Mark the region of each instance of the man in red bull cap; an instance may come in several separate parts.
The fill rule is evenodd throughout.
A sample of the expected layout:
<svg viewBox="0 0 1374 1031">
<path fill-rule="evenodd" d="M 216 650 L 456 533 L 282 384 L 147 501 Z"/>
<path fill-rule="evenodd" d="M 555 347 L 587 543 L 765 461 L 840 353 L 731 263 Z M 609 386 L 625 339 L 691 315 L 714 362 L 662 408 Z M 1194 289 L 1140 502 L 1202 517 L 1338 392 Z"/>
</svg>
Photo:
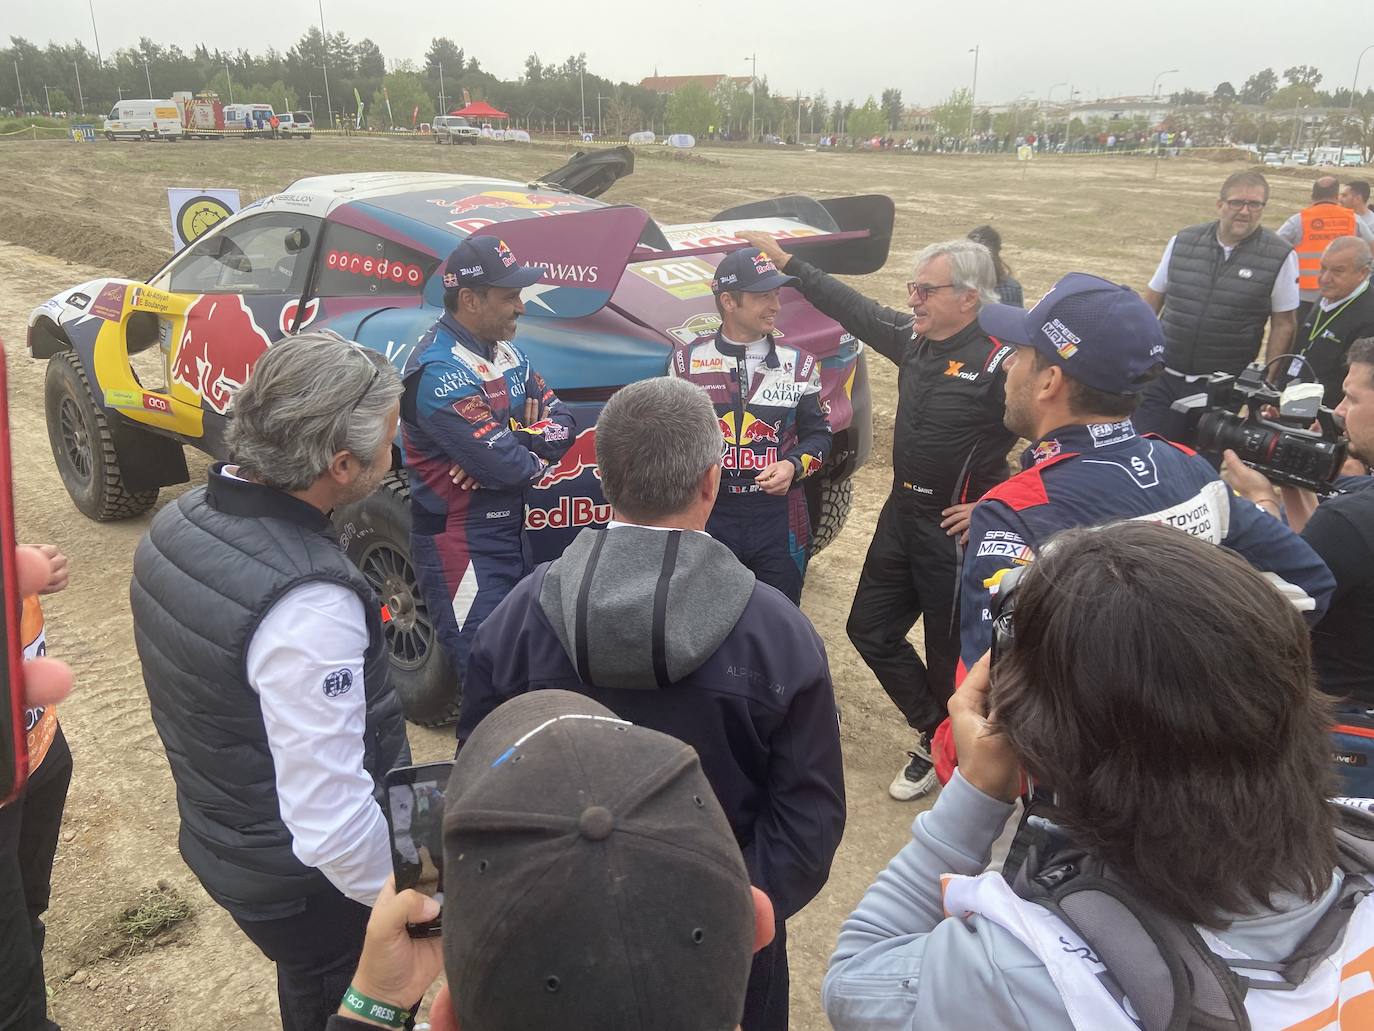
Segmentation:
<svg viewBox="0 0 1374 1031">
<path fill-rule="evenodd" d="M 521 290 L 539 280 L 541 270 L 522 266 L 505 242 L 493 236 L 473 236 L 454 249 L 443 270 L 445 312 L 416 346 L 405 366 L 401 415 L 406 464 L 411 473 L 412 520 L 411 553 L 421 591 L 443 649 L 461 679 L 464 674 L 473 635 L 486 617 L 529 569 L 523 537 L 524 491 L 570 448 L 578 433 L 573 416 L 510 340 L 522 311 Z M 434 713 L 410 713 L 413 717 L 437 722 L 456 714 L 456 699 L 441 700 Z"/>
<path fill-rule="evenodd" d="M 809 516 L 801 480 L 819 469 L 831 447 L 832 432 L 820 404 L 820 378 L 816 356 L 797 348 L 780 345 L 773 335 L 783 287 L 796 285 L 797 279 L 782 274 L 767 255 L 752 246 L 728 254 L 717 267 L 712 287 L 723 325 L 712 340 L 679 346 L 670 359 L 669 374 L 702 387 L 715 406 L 723 437 L 721 488 L 707 529 L 763 581 L 777 588 L 795 603 L 800 604 L 810 536 Z"/>
</svg>

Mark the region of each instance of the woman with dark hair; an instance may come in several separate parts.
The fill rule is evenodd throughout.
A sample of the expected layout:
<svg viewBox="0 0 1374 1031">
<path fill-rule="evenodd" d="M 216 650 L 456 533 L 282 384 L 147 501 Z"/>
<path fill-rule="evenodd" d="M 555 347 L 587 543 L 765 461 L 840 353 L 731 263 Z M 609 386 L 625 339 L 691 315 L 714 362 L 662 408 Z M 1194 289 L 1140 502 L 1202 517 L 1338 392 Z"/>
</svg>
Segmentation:
<svg viewBox="0 0 1374 1031">
<path fill-rule="evenodd" d="M 1240 984 L 1233 995 L 1254 1028 L 1328 1027 L 1327 1020 L 1303 1021 L 1343 1004 L 1349 1017 L 1354 958 L 1374 946 L 1374 903 L 1356 906 L 1364 884 L 1338 854 L 1328 731 L 1332 715 L 1312 676 L 1306 624 L 1281 594 L 1239 556 L 1162 525 L 1132 522 L 1063 532 L 1008 584 L 1000 601 L 997 661 L 981 660 L 949 703 L 960 767 L 931 810 L 917 817 L 912 839 L 883 872 L 843 927 L 822 992 L 834 1028 L 1025 1028 L 1037 1031 L 1136 1028 L 1128 1014 L 1161 1004 L 1159 998 L 1122 999 L 1136 973 L 1108 950 L 1090 948 L 1065 916 L 1028 899 L 1064 867 L 1012 888 L 998 873 L 981 874 L 1025 779 L 1054 789 L 1046 815 L 1056 839 L 1079 851 L 1078 871 L 1099 862 L 1146 912 L 1204 950 L 1213 971 Z M 1327 911 L 1344 920 L 1330 947 L 1288 986 L 1272 971 L 1304 946 Z M 1125 939 L 1127 921 L 1114 909 L 1112 919 L 1095 922 L 1095 941 Z M 1371 992 L 1367 976 L 1353 994 Z"/>
<path fill-rule="evenodd" d="M 989 225 L 982 225 L 970 231 L 967 235 L 968 239 L 984 245 L 990 251 L 995 268 L 997 281 L 996 287 L 1001 303 L 1024 308 L 1024 299 L 1022 286 L 1011 274 L 1010 270 L 1001 257 L 1002 242 L 1000 233 Z"/>
</svg>

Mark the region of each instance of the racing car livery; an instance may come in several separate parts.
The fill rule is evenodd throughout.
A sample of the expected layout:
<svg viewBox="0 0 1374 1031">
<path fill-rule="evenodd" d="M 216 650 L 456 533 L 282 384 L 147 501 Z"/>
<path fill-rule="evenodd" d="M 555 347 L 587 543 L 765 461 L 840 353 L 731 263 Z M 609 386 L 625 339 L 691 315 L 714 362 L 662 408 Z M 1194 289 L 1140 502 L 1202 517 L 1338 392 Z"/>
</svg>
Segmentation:
<svg viewBox="0 0 1374 1031">
<path fill-rule="evenodd" d="M 534 185 L 445 173 L 364 173 L 307 178 L 242 210 L 180 252 L 146 282 L 104 278 L 64 290 L 31 313 L 27 341 L 32 356 L 48 360 L 45 401 L 50 444 L 64 485 L 81 512 L 98 521 L 138 516 L 154 505 L 160 488 L 189 479 L 183 448 L 188 444 L 222 460 L 234 391 L 246 381 L 257 359 L 280 337 L 307 329 L 327 328 L 384 353 L 399 368 L 442 310 L 441 263 L 463 237 L 476 232 L 497 232 L 525 264 L 542 268 L 544 277 L 526 290 L 516 343 L 589 428 L 605 399 L 626 382 L 664 374 L 673 347 L 711 336 L 720 325 L 709 283 L 723 255 L 745 244 L 733 234 L 743 228 L 767 231 L 827 271 L 862 275 L 884 265 L 894 210 L 888 197 L 776 198 L 722 212 L 709 222 L 660 227 L 644 210 L 595 199 L 634 166 L 631 152 L 621 149 L 581 155 Z M 382 597 L 396 683 L 410 719 L 431 724 L 456 712 L 456 681 L 439 652 L 408 556 L 409 490 L 398 447 L 394 472 L 374 496 L 335 514 L 340 540 Z M 789 289 L 784 291 L 778 336 L 816 355 L 835 443 L 828 467 L 807 481 L 817 551 L 835 537 L 849 509 L 851 476 L 871 450 L 871 423 L 863 345 Z M 580 529 L 610 519 L 595 463 L 594 429 L 587 429 L 526 494 L 526 527 L 537 562 L 559 555 Z M 129 356 L 157 347 L 159 382 L 141 380 Z"/>
</svg>

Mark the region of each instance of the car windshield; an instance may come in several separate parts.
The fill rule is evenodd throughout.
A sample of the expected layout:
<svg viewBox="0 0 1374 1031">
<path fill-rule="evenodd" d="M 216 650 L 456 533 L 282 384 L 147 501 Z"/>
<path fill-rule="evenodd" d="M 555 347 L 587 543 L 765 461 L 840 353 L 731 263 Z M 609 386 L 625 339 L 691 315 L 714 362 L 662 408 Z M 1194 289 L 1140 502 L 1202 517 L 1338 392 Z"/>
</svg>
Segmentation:
<svg viewBox="0 0 1374 1031">
<path fill-rule="evenodd" d="M 292 112 L 291 117 L 298 122 L 311 122 L 313 119 L 309 112 Z"/>
</svg>

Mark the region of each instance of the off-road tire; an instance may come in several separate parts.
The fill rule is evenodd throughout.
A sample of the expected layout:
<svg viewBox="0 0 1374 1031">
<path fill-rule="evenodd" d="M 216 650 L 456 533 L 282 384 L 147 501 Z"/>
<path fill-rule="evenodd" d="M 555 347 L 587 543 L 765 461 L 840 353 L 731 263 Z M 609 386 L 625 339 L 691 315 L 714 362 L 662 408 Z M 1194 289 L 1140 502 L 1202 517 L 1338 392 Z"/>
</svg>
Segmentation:
<svg viewBox="0 0 1374 1031">
<path fill-rule="evenodd" d="M 819 510 L 812 528 L 811 543 L 811 555 L 817 554 L 836 539 L 844 526 L 852 506 L 853 492 L 852 476 L 841 479 L 826 479 L 821 483 Z"/>
<path fill-rule="evenodd" d="M 407 473 L 400 471 L 389 474 L 377 491 L 362 501 L 335 511 L 334 518 L 344 550 L 378 594 L 389 615 L 384 624 L 387 646 L 391 654 L 390 682 L 399 694 L 406 719 L 421 726 L 436 727 L 456 721 L 461 700 L 461 689 L 457 677 L 443 651 L 421 595 L 410 556 L 411 507 Z"/>
<path fill-rule="evenodd" d="M 51 449 L 62 481 L 77 508 L 91 519 L 103 522 L 137 517 L 147 511 L 157 502 L 158 488 L 134 491 L 125 488 L 110 428 L 103 412 L 96 404 L 85 372 L 75 352 L 64 351 L 49 358 L 44 387 L 46 419 Z"/>
<path fill-rule="evenodd" d="M 107 131 L 104 135 L 108 142 L 116 142 L 116 135 L 112 132 Z"/>
<path fill-rule="evenodd" d="M 140 142 L 145 142 L 145 143 L 149 141 L 149 133 L 145 130 L 139 131 L 139 138 Z"/>
</svg>

